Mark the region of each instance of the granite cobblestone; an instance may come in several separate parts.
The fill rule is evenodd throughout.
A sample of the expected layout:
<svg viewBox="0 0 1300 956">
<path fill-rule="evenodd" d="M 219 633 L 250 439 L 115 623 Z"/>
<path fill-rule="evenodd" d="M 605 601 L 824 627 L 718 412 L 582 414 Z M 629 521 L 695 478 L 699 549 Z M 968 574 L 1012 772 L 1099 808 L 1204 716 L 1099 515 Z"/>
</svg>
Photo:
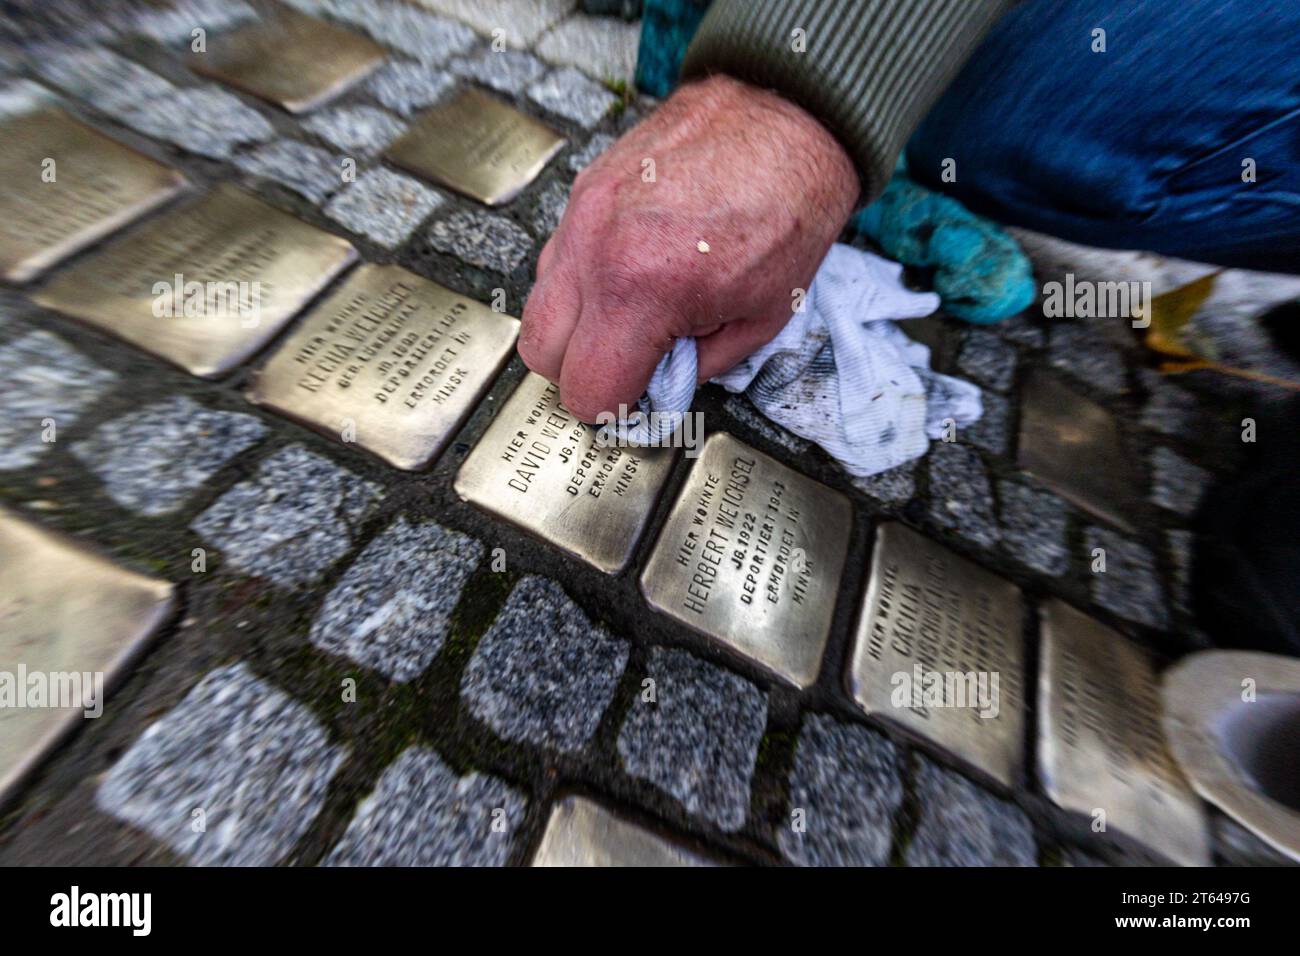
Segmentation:
<svg viewBox="0 0 1300 956">
<path fill-rule="evenodd" d="M 334 197 L 325 208 L 325 214 L 353 232 L 366 236 L 386 248 L 394 248 L 405 242 L 422 222 L 445 202 L 445 196 L 418 180 L 379 166 L 366 171 Z"/>
<path fill-rule="evenodd" d="M 546 72 L 547 66 L 531 54 L 524 51 L 507 49 L 499 51 L 487 47 L 451 63 L 449 69 L 456 75 L 485 85 L 500 93 L 519 95 Z"/>
<path fill-rule="evenodd" d="M 173 709 L 147 729 L 114 766 L 96 793 L 96 803 L 102 810 L 151 834 L 197 865 L 262 866 L 277 863 L 289 852 L 323 807 L 326 786 L 343 763 L 347 751 L 331 743 L 323 729 L 305 707 L 240 663 L 212 671 Z"/>
<path fill-rule="evenodd" d="M 527 92 L 529 99 L 538 106 L 589 129 L 594 127 L 609 111 L 616 101 L 616 97 L 602 86 L 573 67 L 564 67 L 555 70 L 529 86 Z"/>
<path fill-rule="evenodd" d="M 39 329 L 0 345 L 0 379 L 9 384 L 0 394 L 0 470 L 23 468 L 33 464 L 57 442 L 68 437 L 69 431 L 94 402 L 119 380 L 116 374 L 95 364 L 61 338 Z"/>
<path fill-rule="evenodd" d="M 932 442 L 929 458 L 931 497 L 929 507 L 930 518 L 940 526 L 953 531 L 980 547 L 990 547 L 999 541 L 1000 532 L 993 514 L 992 490 L 986 470 L 977 453 L 959 442 Z"/>
<path fill-rule="evenodd" d="M 470 710 L 504 738 L 572 752 L 582 748 L 591 738 L 614 693 L 629 656 L 628 642 L 610 636 L 603 628 L 594 625 L 554 582 L 530 575 L 517 584 L 492 625 L 482 637 L 462 679 L 461 694 Z"/>
<path fill-rule="evenodd" d="M 523 821 L 527 799 L 519 791 L 493 776 L 474 772 L 459 778 L 431 749 L 411 747 L 384 772 L 372 794 L 363 800 L 343 837 L 325 859 L 324 866 L 502 866 L 508 859 L 515 833 Z"/>
<path fill-rule="evenodd" d="M 399 683 L 414 679 L 428 667 L 442 646 L 449 629 L 451 615 L 464 586 L 483 554 L 484 548 L 477 540 L 432 523 L 413 523 L 403 516 L 368 544 L 326 598 L 310 629 L 311 644 L 326 652 L 340 654 Z"/>
<path fill-rule="evenodd" d="M 894 820 L 903 800 L 902 763 L 897 747 L 886 737 L 861 725 L 843 723 L 830 716 L 811 714 L 806 716 L 797 747 L 790 782 L 790 816 L 778 830 L 778 843 L 785 858 L 800 865 L 831 866 L 880 866 L 889 862 Z"/>
<path fill-rule="evenodd" d="M 1097 603 L 1120 616 L 1153 627 L 1164 627 L 1167 622 L 1167 612 L 1153 555 L 1147 548 L 1113 530 L 1094 526 L 1086 529 L 1085 538 L 1088 551 L 1087 562 L 1090 569 L 1096 564 L 1099 548 L 1105 562 L 1105 570 L 1090 571 L 1090 585 L 1092 597 Z"/>
<path fill-rule="evenodd" d="M 304 125 L 314 133 L 349 155 L 370 156 L 378 153 L 405 131 L 405 124 L 385 111 L 364 105 L 338 107 L 317 113 L 305 121 Z"/>
<path fill-rule="evenodd" d="M 654 700 L 645 700 L 646 689 L 632 707 L 617 740 L 618 751 L 627 774 L 646 781 L 680 802 L 687 812 L 713 822 L 724 831 L 738 831 L 747 817 L 750 799 L 750 784 L 767 716 L 767 695 L 746 680 L 678 649 L 653 648 L 649 656 L 648 677 Z"/>
<path fill-rule="evenodd" d="M 312 584 L 353 546 L 360 524 L 373 511 L 383 493 L 382 488 L 295 444 L 279 451 L 263 462 L 254 477 L 236 484 L 194 520 L 191 527 L 206 541 L 218 548 L 224 559 L 241 572 L 265 577 L 284 586 Z"/>
<path fill-rule="evenodd" d="M 368 84 L 370 92 L 384 106 L 405 117 L 409 117 L 439 101 L 455 87 L 455 79 L 450 72 L 430 67 L 418 62 L 396 61 L 386 65 L 373 75 Z"/>
<path fill-rule="evenodd" d="M 121 506 L 153 518 L 175 511 L 199 488 L 210 479 L 215 472 L 262 440 L 268 430 L 262 421 L 253 415 L 221 411 L 204 407 L 189 398 L 178 396 L 146 407 L 101 425 L 89 438 L 72 444 L 72 452 L 102 480 L 109 496 Z"/>
<path fill-rule="evenodd" d="M 915 790 L 919 807 L 919 821 L 904 854 L 907 866 L 1037 866 L 1037 852 L 1030 822 L 1020 808 L 977 787 L 965 778 L 923 757 L 918 757 Z"/>
<path fill-rule="evenodd" d="M 436 250 L 477 266 L 505 274 L 513 272 L 527 257 L 533 245 L 532 240 L 524 230 L 507 217 L 498 214 L 466 210 L 456 210 L 432 224 L 428 234 L 430 245 Z"/>
</svg>

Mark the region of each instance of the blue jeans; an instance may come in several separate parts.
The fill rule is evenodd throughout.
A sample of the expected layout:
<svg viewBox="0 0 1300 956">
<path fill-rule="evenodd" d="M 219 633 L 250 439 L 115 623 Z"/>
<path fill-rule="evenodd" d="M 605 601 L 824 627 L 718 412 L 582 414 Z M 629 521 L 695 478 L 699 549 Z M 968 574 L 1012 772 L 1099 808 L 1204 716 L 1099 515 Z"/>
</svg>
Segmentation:
<svg viewBox="0 0 1300 956">
<path fill-rule="evenodd" d="M 911 176 L 994 219 L 1094 246 L 1151 250 L 1200 261 L 1265 270 L 1300 272 L 1300 2 L 1296 0 L 1029 0 L 1000 20 L 913 136 L 907 150 Z M 945 159 L 955 160 L 956 182 L 942 182 Z M 1096 29 L 1105 30 L 1105 52 L 1093 52 Z"/>
</svg>

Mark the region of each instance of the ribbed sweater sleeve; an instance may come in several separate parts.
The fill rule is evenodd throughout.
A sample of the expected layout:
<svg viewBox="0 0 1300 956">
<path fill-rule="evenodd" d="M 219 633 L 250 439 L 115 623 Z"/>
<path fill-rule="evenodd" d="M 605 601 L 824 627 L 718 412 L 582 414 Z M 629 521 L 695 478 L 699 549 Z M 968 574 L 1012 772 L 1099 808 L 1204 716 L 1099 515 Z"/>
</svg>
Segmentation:
<svg viewBox="0 0 1300 956">
<path fill-rule="evenodd" d="M 857 166 L 863 182 L 863 203 L 874 199 L 884 187 L 908 137 L 996 20 L 1018 0 L 714 0 L 685 56 L 680 74 L 683 80 L 721 72 L 780 93 L 818 118 L 840 141 Z"/>
</svg>

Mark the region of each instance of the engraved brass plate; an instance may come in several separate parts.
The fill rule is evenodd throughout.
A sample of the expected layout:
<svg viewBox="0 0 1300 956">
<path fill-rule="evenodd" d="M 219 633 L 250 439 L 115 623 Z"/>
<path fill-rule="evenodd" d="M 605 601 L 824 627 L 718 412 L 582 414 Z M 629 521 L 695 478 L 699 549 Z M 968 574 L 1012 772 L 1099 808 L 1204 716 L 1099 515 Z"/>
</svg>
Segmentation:
<svg viewBox="0 0 1300 956">
<path fill-rule="evenodd" d="M 815 683 L 827 641 L 852 525 L 852 508 L 847 498 L 746 445 L 725 433 L 715 433 L 707 440 L 663 528 L 641 578 L 641 589 L 651 607 L 722 643 L 801 689 Z"/>
<path fill-rule="evenodd" d="M 1023 596 L 1017 587 L 899 523 L 889 521 L 877 529 L 868 586 L 855 638 L 847 689 L 862 709 L 938 745 L 1007 787 L 1014 786 L 1024 762 L 1024 697 Z"/>
<path fill-rule="evenodd" d="M 348 242 L 268 206 L 248 193 L 223 184 L 202 198 L 150 222 L 59 275 L 32 298 L 40 304 L 85 321 L 202 377 L 220 376 L 256 352 L 358 255 Z"/>
<path fill-rule="evenodd" d="M 1187 656 L 1165 673 L 1162 689 L 1163 724 L 1172 755 L 1196 792 L 1290 859 L 1300 863 L 1300 786 L 1297 782 L 1296 762 L 1300 735 L 1300 660 L 1262 652 L 1206 651 Z"/>
<path fill-rule="evenodd" d="M 470 89 L 424 113 L 403 137 L 390 146 L 385 157 L 395 164 L 493 207 L 510 201 L 540 174 L 547 163 L 564 147 L 565 139 L 533 118 L 484 93 Z"/>
<path fill-rule="evenodd" d="M 24 283 L 79 250 L 91 244 L 176 195 L 185 185 L 183 175 L 88 127 L 57 108 L 47 107 L 0 119 L 0 233 L 0 278 L 10 283 Z"/>
<path fill-rule="evenodd" d="M 0 507 L 0 711 L 0 804 L 78 722 L 102 713 L 103 695 L 129 666 L 172 607 L 172 585 L 122 568 L 62 536 L 46 530 Z"/>
<path fill-rule="evenodd" d="M 384 48 L 366 38 L 309 16 L 284 9 L 275 16 L 210 38 L 207 52 L 192 54 L 190 64 L 194 70 L 297 114 L 307 111 L 332 98 L 367 75 L 386 58 Z"/>
<path fill-rule="evenodd" d="M 636 867 L 713 866 L 710 862 L 655 834 L 623 819 L 593 801 L 581 797 L 569 796 L 554 805 L 540 844 L 532 860 L 534 867 Z"/>
<path fill-rule="evenodd" d="M 353 441 L 396 467 L 413 471 L 429 464 L 476 405 L 512 351 L 518 332 L 519 321 L 396 266 L 362 265 L 349 275 L 340 287 L 306 316 L 260 371 L 248 397 L 342 440 Z"/>
<path fill-rule="evenodd" d="M 1088 817 L 1090 824 L 1104 818 L 1106 826 L 1149 845 L 1173 861 L 1185 865 L 1208 865 L 1209 859 L 1205 811 L 1172 760 L 1160 724 L 1159 692 L 1155 672 L 1148 654 L 1111 629 L 1054 598 L 1040 605 L 1042 631 L 1039 685 L 1038 773 L 1045 792 L 1057 805 Z"/>
<path fill-rule="evenodd" d="M 533 533 L 607 573 L 617 573 L 627 565 L 671 470 L 675 449 L 668 448 L 596 447 L 596 429 L 581 422 L 559 402 L 558 388 L 543 377 L 530 372 L 507 401 L 462 466 L 455 480 L 455 491 L 462 498 Z"/>
<path fill-rule="evenodd" d="M 1139 485 L 1132 471 L 1131 458 L 1125 451 L 1117 423 L 1107 410 L 1072 390 L 1047 373 L 1032 369 L 1023 388 L 1018 466 L 1042 480 L 1068 500 L 1100 518 L 1128 531 L 1134 530 L 1129 518 L 1136 506 L 1134 489 Z"/>
</svg>

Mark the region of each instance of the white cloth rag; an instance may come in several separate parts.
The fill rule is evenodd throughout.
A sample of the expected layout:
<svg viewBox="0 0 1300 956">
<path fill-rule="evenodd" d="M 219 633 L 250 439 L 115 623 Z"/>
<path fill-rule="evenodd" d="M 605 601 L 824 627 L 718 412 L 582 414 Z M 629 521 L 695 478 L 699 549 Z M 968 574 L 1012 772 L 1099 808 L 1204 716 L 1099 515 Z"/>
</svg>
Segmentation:
<svg viewBox="0 0 1300 956">
<path fill-rule="evenodd" d="M 902 265 L 844 244 L 832 245 L 800 307 L 776 338 L 735 367 L 711 380 L 734 393 L 744 392 L 764 415 L 800 436 L 818 443 L 853 475 L 863 477 L 892 468 L 925 453 L 929 441 L 977 421 L 983 412 L 979 388 L 972 383 L 933 372 L 929 367 L 930 348 L 908 337 L 894 321 L 927 316 L 940 306 L 937 294 L 911 292 L 901 284 Z M 638 414 L 617 425 L 619 439 L 635 445 L 665 445 L 692 403 L 697 379 L 696 340 L 681 337 L 656 368 Z"/>
</svg>

